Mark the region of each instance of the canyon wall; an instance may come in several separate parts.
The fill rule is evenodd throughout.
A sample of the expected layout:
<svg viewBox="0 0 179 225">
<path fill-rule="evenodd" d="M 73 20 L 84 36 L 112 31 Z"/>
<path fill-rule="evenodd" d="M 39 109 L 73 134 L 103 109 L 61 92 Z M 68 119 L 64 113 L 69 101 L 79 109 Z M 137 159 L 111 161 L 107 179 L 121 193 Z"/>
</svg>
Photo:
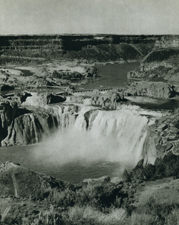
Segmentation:
<svg viewBox="0 0 179 225">
<path fill-rule="evenodd" d="M 156 40 L 157 36 L 143 36 L 111 35 L 42 35 L 22 35 L 20 36 L 0 36 L 0 55 L 3 55 L 2 60 L 6 61 L 8 57 L 12 58 L 8 60 L 13 60 L 12 56 L 13 57 L 18 57 L 18 60 L 22 59 L 25 57 L 30 60 L 34 58 L 38 59 L 43 58 L 48 59 L 57 58 L 70 59 L 106 61 L 115 60 L 135 60 L 139 59 L 142 55 L 148 53 L 153 47 Z"/>
<path fill-rule="evenodd" d="M 50 129 L 55 129 L 58 125 L 56 117 L 48 111 L 47 110 L 39 111 L 41 110 L 36 110 L 32 111 L 25 108 L 18 107 L 16 102 L 10 103 L 12 102 L 8 102 L 4 103 L 1 103 L 0 118 L 0 131 L 1 137 L 0 135 L 1 146 L 7 146 L 21 144 L 21 145 L 25 145 L 29 144 L 36 143 L 42 140 L 42 135 L 50 133 Z"/>
</svg>

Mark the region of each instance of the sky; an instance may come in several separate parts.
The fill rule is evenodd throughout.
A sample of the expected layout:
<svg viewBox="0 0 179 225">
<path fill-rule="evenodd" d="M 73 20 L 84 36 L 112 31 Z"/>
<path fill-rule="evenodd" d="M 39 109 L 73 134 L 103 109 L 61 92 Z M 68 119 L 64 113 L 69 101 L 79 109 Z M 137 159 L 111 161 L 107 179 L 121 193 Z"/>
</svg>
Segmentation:
<svg viewBox="0 0 179 225">
<path fill-rule="evenodd" d="M 0 35 L 15 34 L 66 34 L 64 33 L 73 34 L 179 34 L 179 0 L 0 0 Z"/>
</svg>

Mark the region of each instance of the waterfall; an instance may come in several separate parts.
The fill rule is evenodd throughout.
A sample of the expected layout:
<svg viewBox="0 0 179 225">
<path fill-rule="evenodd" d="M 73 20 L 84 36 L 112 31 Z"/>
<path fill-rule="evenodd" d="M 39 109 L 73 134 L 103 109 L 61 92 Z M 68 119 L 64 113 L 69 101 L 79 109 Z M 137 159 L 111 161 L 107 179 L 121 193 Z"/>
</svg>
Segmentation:
<svg viewBox="0 0 179 225">
<path fill-rule="evenodd" d="M 59 126 L 58 130 L 54 135 L 47 139 L 41 144 L 42 148 L 38 147 L 36 151 L 36 157 L 43 158 L 49 162 L 54 162 L 58 164 L 63 164 L 76 161 L 83 161 L 84 163 L 88 163 L 100 161 L 115 162 L 119 162 L 125 166 L 134 167 L 140 159 L 144 158 L 146 163 L 154 163 L 156 156 L 156 150 L 149 133 L 149 126 L 154 122 L 155 118 L 160 117 L 160 113 L 153 112 L 153 115 L 149 112 L 151 118 L 151 114 L 154 119 L 150 119 L 145 115 L 147 112 L 136 106 L 128 106 L 122 105 L 117 110 L 107 111 L 101 110 L 97 108 L 89 106 L 83 106 L 76 108 L 73 106 L 66 106 L 58 110 L 59 114 Z"/>
<path fill-rule="evenodd" d="M 131 159 L 134 165 L 142 158 L 145 158 L 145 161 L 149 163 L 153 163 L 156 157 L 156 152 L 155 145 L 149 145 L 148 142 L 151 142 L 149 134 L 149 119 L 145 116 L 141 116 L 138 111 L 137 111 L 131 107 L 121 107 L 120 109 L 113 111 L 109 111 L 95 110 L 89 113 L 88 121 L 85 120 L 85 113 L 90 112 L 88 107 L 84 107 L 80 112 L 76 120 L 73 129 L 73 133 L 76 130 L 81 130 L 81 132 L 85 133 L 89 138 L 95 142 L 98 140 L 102 144 L 102 140 L 109 147 L 108 152 L 104 151 L 105 155 L 107 152 L 107 160 L 112 161 L 123 161 Z"/>
<path fill-rule="evenodd" d="M 82 104 L 70 105 L 71 104 L 62 105 L 56 105 L 50 106 L 46 105 L 42 106 L 47 110 L 51 110 L 51 112 L 56 118 L 58 122 L 58 128 L 57 132 L 48 138 L 45 135 L 45 140 L 41 145 L 43 150 L 37 149 L 36 155 L 42 157 L 44 156 L 48 160 L 62 164 L 76 160 L 86 162 L 84 163 L 103 160 L 101 161 L 119 162 L 132 167 L 136 165 L 139 160 L 143 158 L 145 163 L 154 163 L 156 156 L 156 150 L 154 142 L 150 134 L 149 127 L 156 119 L 162 115 L 158 112 L 146 111 L 137 106 L 125 105 L 120 105 L 117 110 L 102 110 L 96 107 Z M 32 97 L 28 97 L 25 104 L 39 104 L 38 96 L 34 94 Z M 150 118 L 146 115 L 150 115 Z"/>
</svg>

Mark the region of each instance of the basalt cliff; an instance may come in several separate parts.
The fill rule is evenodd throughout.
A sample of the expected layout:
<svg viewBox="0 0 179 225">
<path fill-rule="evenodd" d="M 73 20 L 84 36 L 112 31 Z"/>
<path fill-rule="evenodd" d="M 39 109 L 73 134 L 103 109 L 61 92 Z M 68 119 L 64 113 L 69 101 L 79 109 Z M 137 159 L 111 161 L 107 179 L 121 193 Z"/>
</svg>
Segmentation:
<svg viewBox="0 0 179 225">
<path fill-rule="evenodd" d="M 5 146 L 21 144 L 25 145 L 39 142 L 42 138 L 42 133 L 49 132 L 50 129 L 55 129 L 58 125 L 56 117 L 52 114 L 48 112 L 48 110 L 44 111 L 40 110 L 36 111 L 26 109 L 18 106 L 16 101 L 9 101 L 5 102 L 1 102 L 1 109 L 0 113 L 1 117 L 0 120 L 1 146 Z"/>
</svg>

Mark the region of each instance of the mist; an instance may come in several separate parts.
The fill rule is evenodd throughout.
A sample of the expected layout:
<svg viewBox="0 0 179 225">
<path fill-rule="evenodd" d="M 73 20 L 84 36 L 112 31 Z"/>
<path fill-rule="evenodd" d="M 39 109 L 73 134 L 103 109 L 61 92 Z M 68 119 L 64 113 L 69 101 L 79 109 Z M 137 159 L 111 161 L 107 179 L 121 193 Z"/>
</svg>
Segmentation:
<svg viewBox="0 0 179 225">
<path fill-rule="evenodd" d="M 129 155 L 128 155 L 122 151 L 120 153 L 119 149 L 118 142 L 116 142 L 115 138 L 107 137 L 103 136 L 96 138 L 94 136 L 91 132 L 85 132 L 83 131 L 79 132 L 73 129 L 74 130 L 65 130 L 56 132 L 53 137 L 49 138 L 38 145 L 37 149 L 34 149 L 34 157 L 38 160 L 43 160 L 44 162 L 61 164 L 62 165 L 71 162 L 78 162 L 88 164 L 93 162 L 102 161 L 106 161 L 115 162 L 124 161 L 129 159 Z"/>
<path fill-rule="evenodd" d="M 120 163 L 122 169 L 123 168 L 134 167 L 140 159 L 145 157 L 145 148 L 148 135 L 147 131 L 148 125 L 148 119 L 143 116 L 139 116 L 135 111 L 135 113 L 127 109 L 124 109 L 120 111 L 96 111 L 92 113 L 89 119 L 89 125 L 90 129 L 86 131 L 86 123 L 84 117 L 85 110 L 83 109 L 79 114 L 75 122 L 69 126 L 64 128 L 60 128 L 50 137 L 44 139 L 32 152 L 32 156 L 34 160 L 43 162 L 44 164 L 57 166 L 62 166 L 71 163 L 77 163 L 84 166 L 89 166 L 94 163 L 101 162 Z"/>
</svg>

